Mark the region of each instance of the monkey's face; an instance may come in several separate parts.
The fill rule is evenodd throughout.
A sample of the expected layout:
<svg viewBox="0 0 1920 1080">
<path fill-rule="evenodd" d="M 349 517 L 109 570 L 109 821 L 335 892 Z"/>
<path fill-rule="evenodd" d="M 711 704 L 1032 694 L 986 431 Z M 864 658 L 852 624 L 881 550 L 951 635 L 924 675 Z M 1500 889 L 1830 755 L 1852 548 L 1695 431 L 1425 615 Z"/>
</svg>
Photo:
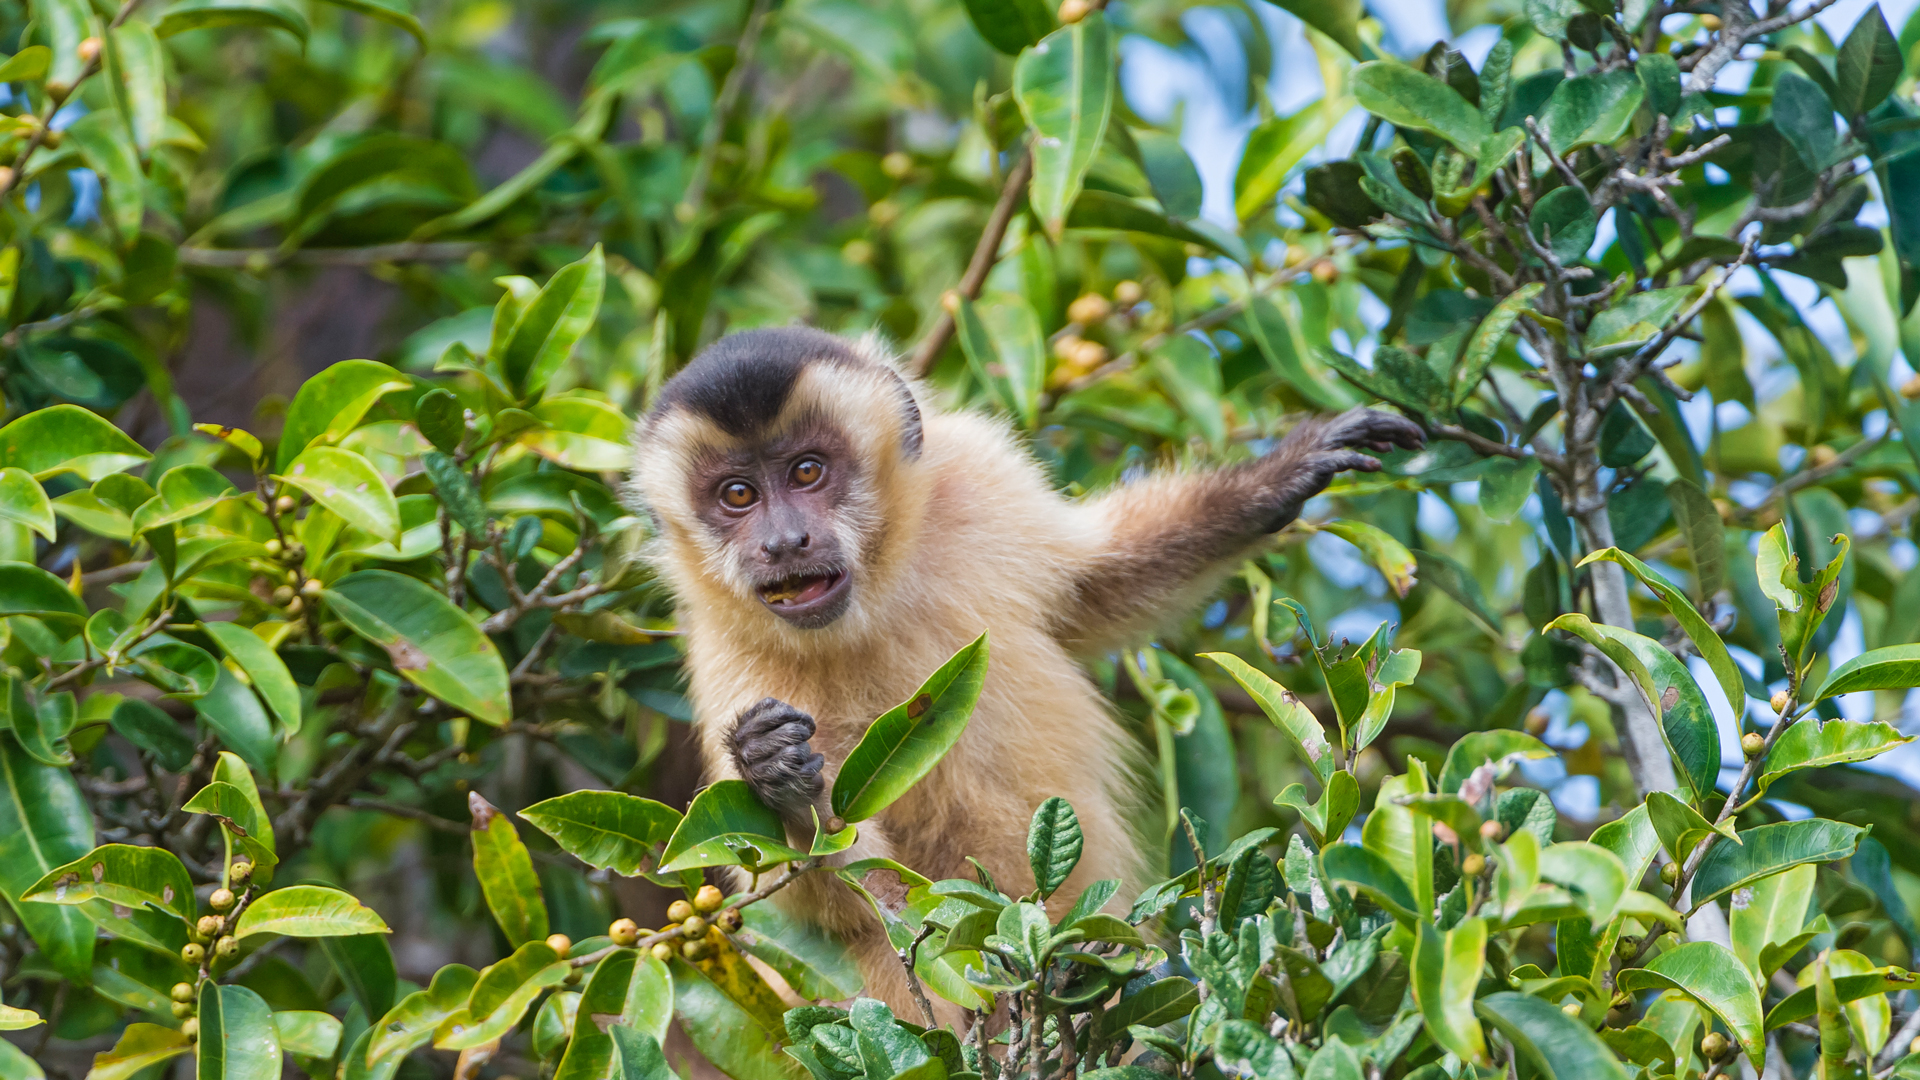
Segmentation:
<svg viewBox="0 0 1920 1080">
<path fill-rule="evenodd" d="M 857 468 L 841 434 L 815 426 L 721 454 L 697 471 L 693 493 L 702 522 L 720 541 L 749 591 L 771 612 L 797 627 L 812 629 L 828 626 L 845 613 L 853 598 L 854 568 L 845 510 L 853 500 Z"/>
</svg>

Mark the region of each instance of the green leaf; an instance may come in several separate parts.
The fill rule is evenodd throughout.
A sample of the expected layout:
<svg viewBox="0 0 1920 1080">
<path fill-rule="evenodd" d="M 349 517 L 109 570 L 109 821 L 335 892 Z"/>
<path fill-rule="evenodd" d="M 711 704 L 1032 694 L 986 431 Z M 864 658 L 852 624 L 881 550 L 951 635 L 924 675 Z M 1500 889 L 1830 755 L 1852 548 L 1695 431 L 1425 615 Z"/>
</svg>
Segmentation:
<svg viewBox="0 0 1920 1080">
<path fill-rule="evenodd" d="M 1501 729 L 1469 733 L 1457 740 L 1449 751 L 1438 778 L 1438 791 L 1448 794 L 1457 793 L 1474 770 L 1487 763 L 1495 765 L 1498 773 L 1504 773 L 1510 759 L 1517 757 L 1540 758 L 1551 756 L 1554 752 L 1538 739 L 1524 732 Z"/>
<path fill-rule="evenodd" d="M 1593 208 L 1585 195 L 1572 187 L 1561 187 L 1553 190 L 1539 200 L 1529 224 L 1535 238 L 1563 264 L 1575 264 L 1582 261 L 1595 239 L 1598 223 Z"/>
<path fill-rule="evenodd" d="M 266 813 L 259 807 L 257 796 L 251 797 L 235 785 L 217 780 L 206 785 L 182 806 L 182 810 L 189 813 L 209 815 L 221 819 L 222 827 L 228 829 L 230 835 L 239 837 L 241 845 L 252 858 L 259 876 L 255 879 L 263 883 L 271 877 L 261 863 L 269 867 L 278 862 L 272 844 L 271 825 L 262 826 Z"/>
<path fill-rule="evenodd" d="M 549 935 L 549 918 L 538 878 L 534 871 L 530 853 L 520 839 L 511 820 L 476 791 L 468 791 L 472 827 L 473 866 L 488 907 L 510 945 L 517 947 L 530 941 L 544 940 Z"/>
<path fill-rule="evenodd" d="M 31 474 L 16 466 L 0 470 L 0 523 L 10 522 L 27 527 L 51 542 L 55 539 L 55 531 L 57 527 L 52 505 L 44 490 Z"/>
<path fill-rule="evenodd" d="M 96 848 L 82 857 L 47 871 L 39 880 L 24 890 L 23 899 L 35 902 L 73 905 L 97 898 L 128 908 L 148 906 L 171 913 L 190 923 L 196 914 L 192 881 L 178 857 L 166 849 L 110 843 Z"/>
<path fill-rule="evenodd" d="M 1684 993 L 1719 1018 L 1732 1033 L 1756 1069 L 1762 1065 L 1766 1051 L 1762 1022 L 1761 1001 L 1757 987 L 1736 955 L 1726 946 L 1710 941 L 1694 941 L 1662 952 L 1643 968 L 1631 968 L 1618 973 L 1616 984 L 1627 991 L 1646 989 L 1676 990 Z"/>
<path fill-rule="evenodd" d="M 859 993 L 862 985 L 860 971 L 844 945 L 832 936 L 770 904 L 758 904 L 741 909 L 743 928 L 731 935 L 736 946 L 767 964 L 803 997 L 812 1000 L 843 999 Z M 667 1009 L 659 1015 L 660 1031 L 664 1033 Z"/>
<path fill-rule="evenodd" d="M 1603 1041 L 1583 1023 L 1565 1014 L 1558 1005 L 1529 994 L 1504 990 L 1473 1001 L 1474 1011 L 1495 1029 L 1534 1066 L 1542 1080 L 1626 1080 L 1630 1075 Z"/>
<path fill-rule="evenodd" d="M 700 1053 L 725 1075 L 756 1080 L 805 1080 L 806 1074 L 799 1064 L 780 1049 L 789 1038 L 776 1013 L 771 1025 L 754 1012 L 742 1007 L 702 971 L 678 958 L 671 963 L 676 1017 Z"/>
<path fill-rule="evenodd" d="M 785 827 L 777 813 L 760 802 L 744 780 L 721 780 L 699 791 L 662 852 L 659 872 L 670 873 L 707 866 L 742 865 L 762 866 L 805 856 L 785 845 Z"/>
<path fill-rule="evenodd" d="M 613 1024 L 626 1009 L 634 975 L 636 952 L 624 949 L 616 951 L 599 962 L 582 990 L 570 1040 L 554 1074 L 554 1080 L 599 1080 L 608 1074 L 613 1063 L 615 1046 L 610 1032 Z"/>
<path fill-rule="evenodd" d="M 1481 477 L 1478 500 L 1482 511 L 1492 520 L 1504 523 L 1512 520 L 1533 492 L 1536 478 L 1541 470 L 1538 458 L 1528 457 L 1524 459 L 1494 458 Z"/>
<path fill-rule="evenodd" d="M 1645 94 L 1633 68 L 1620 68 L 1608 72 L 1585 74 L 1566 79 L 1557 85 L 1541 109 L 1539 124 L 1555 154 L 1562 155 L 1585 145 L 1611 143 L 1624 134 Z"/>
<path fill-rule="evenodd" d="M 1720 765 L 1719 733 L 1709 705 L 1683 662 L 1657 641 L 1636 633 L 1593 622 L 1580 612 L 1559 616 L 1544 629 L 1568 631 L 1594 647 L 1620 667 L 1638 687 L 1649 708 L 1661 719 L 1663 737 L 1678 766 L 1691 799 L 1713 792 Z"/>
<path fill-rule="evenodd" d="M 1799 937 L 1808 926 L 1807 913 L 1818 869 L 1813 864 L 1803 864 L 1754 882 L 1744 902 L 1733 902 L 1729 919 L 1732 948 L 1757 985 L 1765 983 L 1785 960 L 1807 943 Z M 1783 951 L 1783 946 L 1792 946 L 1792 952 Z"/>
<path fill-rule="evenodd" d="M 20 49 L 16 54 L 0 64 L 0 82 L 32 82 L 44 78 L 48 70 L 52 51 L 46 45 L 31 45 Z"/>
<path fill-rule="evenodd" d="M 1325 102 L 1310 102 L 1288 116 L 1276 116 L 1259 124 L 1249 135 L 1234 176 L 1234 209 L 1240 221 L 1250 220 L 1270 205 L 1307 155 L 1322 145 L 1333 123 L 1346 113 L 1346 108 L 1329 108 Z"/>
<path fill-rule="evenodd" d="M 337 1051 L 342 1033 L 342 1022 L 324 1011 L 280 1011 L 271 1015 L 278 1042 L 285 1053 L 325 1060 L 331 1059 Z"/>
<path fill-rule="evenodd" d="M 306 16 L 285 0 L 183 0 L 164 11 L 154 27 L 162 39 L 193 30 L 236 26 L 281 30 L 295 37 L 304 49 L 310 30 Z"/>
<path fill-rule="evenodd" d="M 609 869 L 628 878 L 639 874 L 654 845 L 670 839 L 682 816 L 662 803 L 614 791 L 578 791 L 541 802 L 520 811 L 519 816 L 544 832 L 564 850 L 595 869 Z"/>
<path fill-rule="evenodd" d="M 333 610 L 353 630 L 387 650 L 397 672 L 438 699 L 489 724 L 502 727 L 511 720 L 510 688 L 505 665 L 494 645 L 467 614 L 425 583 L 388 570 L 362 570 L 341 579 L 322 594 Z"/>
<path fill-rule="evenodd" d="M 1866 974 L 1830 976 L 1836 1005 L 1913 988 L 1920 977 L 1896 967 L 1885 967 Z M 1764 1025 L 1766 1031 L 1771 1032 L 1787 1024 L 1805 1020 L 1819 1012 L 1817 986 L 1806 986 L 1782 1000 L 1766 1013 Z"/>
<path fill-rule="evenodd" d="M 1782 72 L 1774 81 L 1772 103 L 1772 123 L 1809 169 L 1820 170 L 1831 164 L 1839 148 L 1839 137 L 1834 125 L 1833 105 L 1818 84 L 1796 71 L 1790 69 Z"/>
<path fill-rule="evenodd" d="M 1689 805 L 1664 792 L 1653 792 L 1648 795 L 1646 804 L 1651 822 L 1663 847 L 1673 861 L 1683 863 L 1691 855 L 1698 843 L 1711 834 L 1718 833 L 1736 843 L 1741 843 L 1730 822 L 1716 827 Z"/>
<path fill-rule="evenodd" d="M 605 261 L 601 245 L 596 244 L 586 257 L 557 271 L 534 299 L 521 311 L 497 361 L 511 388 L 524 398 L 537 397 L 589 328 L 598 312 L 605 284 Z"/>
<path fill-rule="evenodd" d="M 988 660 L 988 636 L 984 633 L 950 657 L 908 700 L 876 718 L 843 763 L 831 791 L 832 812 L 849 822 L 863 821 L 882 811 L 928 774 L 959 738 L 966 726 L 983 686 Z"/>
<path fill-rule="evenodd" d="M 249 766 L 271 775 L 279 748 L 269 715 L 256 696 L 228 669 L 197 648 L 181 645 L 175 650 L 186 655 L 195 665 L 204 664 L 212 670 L 213 680 L 193 699 L 196 712 L 226 745 L 239 754 Z M 155 656 L 155 651 L 141 653 L 140 659 L 146 661 Z M 168 668 L 178 670 L 178 660 L 168 660 Z"/>
<path fill-rule="evenodd" d="M 1131 995 L 1123 997 L 1100 1017 L 1098 1026 L 1102 1039 L 1118 1038 L 1130 1026 L 1159 1027 L 1190 1014 L 1199 1004 L 1198 988 L 1192 980 L 1180 977 L 1167 977 L 1151 983 Z"/>
<path fill-rule="evenodd" d="M 997 50 L 1011 56 L 1017 56 L 1025 49 L 1037 43 L 1054 30 L 1056 25 L 1052 12 L 1042 0 L 965 0 L 964 7 L 973 25 L 984 39 Z"/>
<path fill-rule="evenodd" d="M 88 980 L 97 933 L 77 907 L 28 902 L 22 898 L 48 872 L 79 857 L 94 846 L 93 816 L 71 771 L 32 760 L 9 735 L 0 734 L 0 888 L 39 950 L 58 972 L 79 983 Z"/>
<path fill-rule="evenodd" d="M 1874 649 L 1859 655 L 1835 667 L 1812 696 L 1807 699 L 1809 703 L 1844 694 L 1863 691 L 1906 689 L 1920 684 L 1920 644 L 1907 644 Z"/>
<path fill-rule="evenodd" d="M 254 991 L 242 986 L 222 986 L 210 980 L 201 983 L 197 1014 L 200 1027 L 197 1043 L 197 1080 L 281 1080 L 283 1055 L 270 1006 Z"/>
<path fill-rule="evenodd" d="M 1335 843 L 1325 848 L 1320 855 L 1322 875 L 1329 879 L 1344 882 L 1362 891 L 1397 918 L 1410 922 L 1419 920 L 1418 904 L 1407 884 L 1382 855 L 1365 847 L 1344 843 Z"/>
<path fill-rule="evenodd" d="M 1672 117 L 1678 114 L 1682 107 L 1682 90 L 1681 75 L 1675 59 L 1665 52 L 1644 53 L 1635 65 L 1635 72 L 1641 83 L 1647 104 L 1656 115 Z"/>
<path fill-rule="evenodd" d="M 1851 856 L 1868 830 L 1836 821 L 1814 818 L 1772 823 L 1739 832 L 1742 844 L 1718 843 L 1704 857 L 1694 875 L 1690 896 L 1695 908 L 1732 891 L 1802 863 L 1829 862 Z"/>
<path fill-rule="evenodd" d="M 302 720 L 299 691 L 284 662 L 270 646 L 251 630 L 230 622 L 202 622 L 201 627 L 248 677 L 253 687 L 273 712 L 288 735 L 296 734 L 301 728 Z"/>
<path fill-rule="evenodd" d="M 358 453 L 334 447 L 317 445 L 311 446 L 292 462 L 280 479 L 302 490 L 322 506 L 336 514 L 349 524 L 398 545 L 403 531 L 397 503 L 377 469 Z"/>
<path fill-rule="evenodd" d="M 445 388 L 437 388 L 424 394 L 414 404 L 414 424 L 435 448 L 449 455 L 454 453 L 466 436 L 465 409 L 459 398 Z"/>
<path fill-rule="evenodd" d="M 1277 6 L 1295 15 L 1307 25 L 1327 36 L 1357 59 L 1370 55 L 1370 50 L 1364 46 L 1358 32 L 1359 21 L 1365 13 L 1361 0 L 1277 0 Z"/>
<path fill-rule="evenodd" d="M 386 934 L 372 933 L 323 937 L 318 940 L 318 945 L 366 1015 L 379 1018 L 392 1009 L 398 984 L 394 958 Z"/>
<path fill-rule="evenodd" d="M 1022 113 L 1035 134 L 1028 148 L 1034 163 L 1029 196 L 1034 210 L 1052 237 L 1059 239 L 1069 210 L 1076 201 L 1086 175 L 1103 141 L 1115 97 L 1115 50 L 1105 17 L 1099 11 L 1056 31 L 1021 53 L 1014 65 L 1013 92 Z"/>
<path fill-rule="evenodd" d="M 149 155 L 165 136 L 167 116 L 167 95 L 162 48 L 153 28 L 146 22 L 135 19 L 111 28 L 105 37 L 103 57 L 110 88 L 117 108 L 127 125 L 135 146 L 141 156 Z"/>
<path fill-rule="evenodd" d="M 1396 597 L 1404 598 L 1416 582 L 1417 563 L 1410 551 L 1390 534 L 1374 525 L 1355 520 L 1337 519 L 1319 524 L 1320 529 L 1352 543 L 1381 574 Z"/>
<path fill-rule="evenodd" d="M 1651 591 L 1659 599 L 1690 639 L 1714 675 L 1735 712 L 1741 712 L 1746 702 L 1745 684 L 1741 673 L 1728 652 L 1724 643 L 1681 590 L 1652 568 L 1632 555 L 1614 547 L 1587 555 L 1577 566 L 1584 567 L 1596 561 L 1611 561 L 1622 566 Z"/>
<path fill-rule="evenodd" d="M 1790 725 L 1771 748 L 1758 781 L 1758 793 L 1763 794 L 1778 777 L 1799 769 L 1867 760 L 1912 741 L 1915 736 L 1905 736 L 1888 724 L 1878 722 L 1860 723 L 1843 720 L 1821 721 L 1813 716 Z"/>
<path fill-rule="evenodd" d="M 1903 51 L 1879 7 L 1874 6 L 1867 9 L 1856 22 L 1841 45 L 1835 61 L 1835 82 L 1838 94 L 1833 103 L 1840 113 L 1849 118 L 1870 112 L 1890 95 L 1903 73 Z"/>
<path fill-rule="evenodd" d="M 194 1051 L 194 1041 L 178 1029 L 147 1023 L 132 1023 L 127 1026 L 110 1050 L 95 1055 L 86 1080 L 132 1080 L 171 1059 Z M 4 1066 L 5 1060 L 0 1058 L 0 1066 Z"/>
<path fill-rule="evenodd" d="M 147 461 L 152 455 L 107 420 L 77 405 L 62 404 L 26 413 L 0 429 L 0 468 L 17 467 L 42 480 L 63 472 L 74 472 L 89 483 Z"/>
<path fill-rule="evenodd" d="M 1659 838 L 1644 804 L 1634 808 L 1618 819 L 1596 829 L 1590 838 L 1591 842 L 1612 852 L 1624 864 L 1629 882 L 1638 882 L 1643 878 L 1659 849 Z"/>
<path fill-rule="evenodd" d="M 34 1010 L 0 1004 L 0 1031 L 23 1030 L 37 1026 L 45 1022 Z"/>
<path fill-rule="evenodd" d="M 520 434 L 517 441 L 552 461 L 569 468 L 592 472 L 623 470 L 631 465 L 627 416 L 609 403 L 585 396 L 565 395 L 548 398 L 532 406 L 531 411 L 545 425 Z"/>
<path fill-rule="evenodd" d="M 1679 530 L 1685 541 L 1692 561 L 1698 596 L 1709 601 L 1727 586 L 1725 530 L 1717 509 L 1710 497 L 1696 485 L 1682 476 L 1668 482 L 1667 493 Z M 1732 400 L 1715 393 L 1716 400 Z"/>
<path fill-rule="evenodd" d="M 1479 112 L 1447 84 L 1397 61 L 1373 61 L 1355 66 L 1349 74 L 1353 95 L 1363 108 L 1398 127 L 1430 132 L 1444 139 L 1471 156 L 1493 132 Z"/>
<path fill-rule="evenodd" d="M 273 933 L 288 937 L 317 938 L 391 932 L 379 915 L 348 893 L 322 886 L 298 885 L 270 892 L 255 899 L 243 912 L 232 935 L 241 938 L 260 933 Z"/>
<path fill-rule="evenodd" d="M 1452 393 L 1453 404 L 1457 407 L 1469 399 L 1492 364 L 1507 334 L 1545 286 L 1536 282 L 1524 286 L 1505 297 L 1484 317 L 1469 338 L 1457 364 Z"/>
<path fill-rule="evenodd" d="M 388 0 L 325 0 L 335 5 L 378 21 L 384 22 L 403 30 L 412 35 L 423 50 L 428 47 L 428 39 L 424 28 L 417 18 Z"/>
<path fill-rule="evenodd" d="M 159 478 L 154 496 L 133 511 L 130 529 L 136 536 L 161 526 L 185 521 L 207 512 L 222 502 L 240 496 L 233 484 L 211 467 L 189 463 L 172 468 Z"/>
<path fill-rule="evenodd" d="M 1619 903 L 1629 884 L 1622 862 L 1607 849 L 1591 843 L 1562 842 L 1546 846 L 1540 853 L 1538 863 L 1540 878 L 1566 887 L 1574 892 L 1582 909 L 1596 928 L 1603 927 L 1612 920 Z"/>
<path fill-rule="evenodd" d="M 386 395 L 413 388 L 408 377 L 388 365 L 367 360 L 349 360 L 333 364 L 302 384 L 289 406 L 275 461 L 277 470 L 284 472 L 303 451 L 316 440 L 333 444 L 357 427 L 369 411 Z"/>
<path fill-rule="evenodd" d="M 79 152 L 81 159 L 101 179 L 103 190 L 101 209 L 114 228 L 123 247 L 133 244 L 138 238 L 144 210 L 144 182 L 138 154 L 126 125 L 113 111 L 93 112 L 68 126 L 64 136 Z"/>
<path fill-rule="evenodd" d="M 387 1011 L 372 1028 L 373 1038 L 366 1050 L 367 1061 L 372 1064 L 394 1055 L 403 1055 L 427 1043 L 441 1022 L 464 1010 L 480 974 L 461 964 L 449 964 L 435 973 L 428 988 L 410 994 Z"/>
<path fill-rule="evenodd" d="M 85 605 L 57 576 L 28 563 L 0 562 L 0 615 L 29 615 L 60 626 L 77 629 L 87 616 Z"/>
<path fill-rule="evenodd" d="M 1478 1062 L 1487 1060 L 1484 1033 L 1474 1014 L 1474 993 L 1482 972 L 1488 927 L 1483 919 L 1468 917 L 1443 934 L 1430 923 L 1420 922 L 1412 965 L 1411 991 L 1426 1022 L 1427 1031 L 1439 1045 L 1460 1057 Z"/>
<path fill-rule="evenodd" d="M 454 458 L 438 451 L 427 451 L 420 456 L 424 470 L 438 492 L 452 520 L 477 542 L 484 542 L 489 534 L 487 509 L 471 482 Z"/>
<path fill-rule="evenodd" d="M 1082 830 L 1074 810 L 1064 798 L 1054 796 L 1045 800 L 1033 815 L 1027 840 L 1027 853 L 1038 892 L 1044 900 L 1063 885 L 1080 859 L 1084 841 Z"/>
<path fill-rule="evenodd" d="M 1216 652 L 1200 654 L 1226 670 L 1259 705 L 1273 723 L 1289 738 L 1298 754 L 1323 783 L 1334 773 L 1334 761 L 1324 728 L 1308 709 L 1288 690 L 1238 657 L 1229 653 Z"/>
</svg>

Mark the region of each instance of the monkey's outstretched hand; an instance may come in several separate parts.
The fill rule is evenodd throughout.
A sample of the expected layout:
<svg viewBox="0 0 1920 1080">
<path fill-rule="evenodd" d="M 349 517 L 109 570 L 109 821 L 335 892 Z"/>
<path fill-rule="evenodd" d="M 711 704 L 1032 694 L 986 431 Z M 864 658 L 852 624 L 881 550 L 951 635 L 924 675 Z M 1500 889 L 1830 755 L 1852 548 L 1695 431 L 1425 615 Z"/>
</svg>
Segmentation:
<svg viewBox="0 0 1920 1080">
<path fill-rule="evenodd" d="M 792 819 L 802 819 L 824 789 L 821 773 L 825 758 L 811 749 L 810 740 L 815 732 L 815 721 L 807 713 L 770 696 L 749 707 L 736 720 L 730 748 L 740 773 L 763 803 Z"/>
<path fill-rule="evenodd" d="M 1267 532 L 1278 531 L 1296 518 L 1305 502 L 1325 489 L 1337 473 L 1349 470 L 1372 472 L 1381 469 L 1379 460 L 1361 452 L 1362 448 L 1385 453 L 1398 447 L 1416 451 L 1426 444 L 1424 429 L 1403 416 L 1358 406 L 1330 419 L 1306 421 L 1294 430 L 1259 465 L 1271 481 L 1266 493 Z"/>
</svg>

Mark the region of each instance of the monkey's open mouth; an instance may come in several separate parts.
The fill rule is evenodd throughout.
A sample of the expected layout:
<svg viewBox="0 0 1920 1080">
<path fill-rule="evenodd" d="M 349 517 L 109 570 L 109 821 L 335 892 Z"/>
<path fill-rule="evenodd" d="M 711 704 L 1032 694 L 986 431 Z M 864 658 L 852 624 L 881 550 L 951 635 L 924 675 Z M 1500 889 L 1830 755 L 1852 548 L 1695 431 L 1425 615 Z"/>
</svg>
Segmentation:
<svg viewBox="0 0 1920 1080">
<path fill-rule="evenodd" d="M 824 625 L 839 614 L 842 601 L 846 598 L 849 576 L 843 571 L 830 569 L 800 574 L 757 588 L 760 598 L 775 613 L 803 625 Z"/>
</svg>

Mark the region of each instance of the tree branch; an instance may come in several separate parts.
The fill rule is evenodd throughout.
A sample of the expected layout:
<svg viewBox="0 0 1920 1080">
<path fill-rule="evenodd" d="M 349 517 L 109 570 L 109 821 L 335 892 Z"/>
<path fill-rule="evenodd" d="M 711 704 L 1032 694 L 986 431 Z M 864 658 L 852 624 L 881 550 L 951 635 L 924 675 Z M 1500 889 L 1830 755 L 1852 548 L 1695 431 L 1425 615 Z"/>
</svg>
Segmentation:
<svg viewBox="0 0 1920 1080">
<path fill-rule="evenodd" d="M 999 197 L 956 290 L 968 300 L 977 298 L 988 274 L 998 259 L 998 252 L 1012 218 L 1025 194 L 1033 170 L 1030 153 L 1023 152 L 1007 176 Z M 924 376 L 952 337 L 955 329 L 954 314 L 944 310 L 927 335 L 916 348 L 907 364 L 908 373 L 916 377 Z"/>
</svg>

